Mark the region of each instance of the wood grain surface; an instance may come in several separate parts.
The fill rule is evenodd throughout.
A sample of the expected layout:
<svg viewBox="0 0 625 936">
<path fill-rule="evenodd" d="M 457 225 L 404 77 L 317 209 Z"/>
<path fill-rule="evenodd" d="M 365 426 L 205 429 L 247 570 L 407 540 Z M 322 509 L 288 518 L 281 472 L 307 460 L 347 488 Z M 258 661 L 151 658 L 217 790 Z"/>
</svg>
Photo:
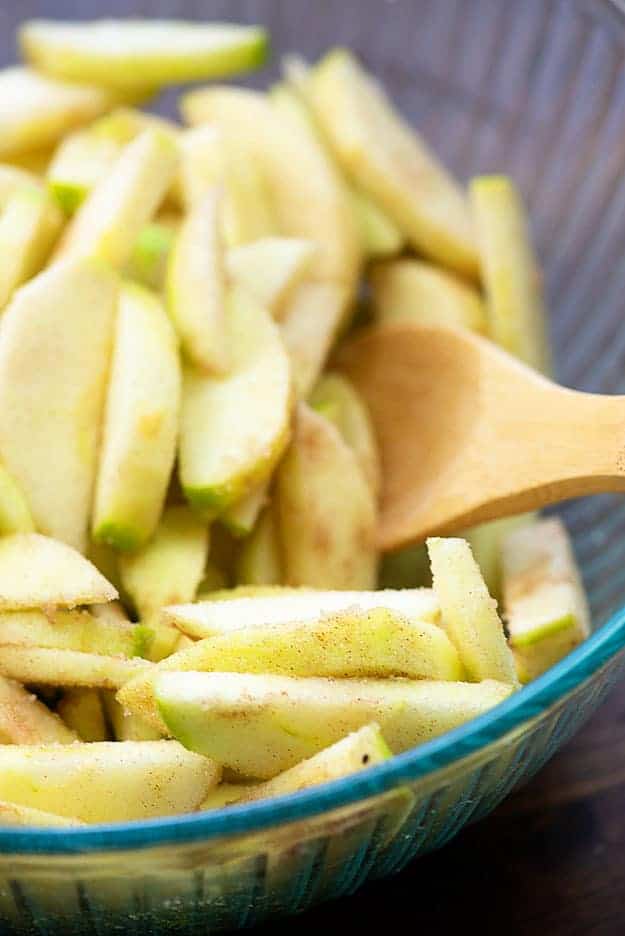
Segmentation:
<svg viewBox="0 0 625 936">
<path fill-rule="evenodd" d="M 625 685 L 614 692 L 593 719 L 526 788 L 507 800 L 491 817 L 467 829 L 442 850 L 413 863 L 399 876 L 364 887 L 354 897 L 323 906 L 295 920 L 279 921 L 256 930 L 257 936 L 361 933 L 382 928 L 442 936 L 474 929 L 484 935 L 615 936 L 625 933 Z M 14 28 L 21 20 L 33 16 L 80 17 L 111 15 L 184 15 L 254 20 L 261 3 L 250 0 L 69 0 L 0 0 L 0 60 L 3 64 L 16 60 Z M 364 21 L 392 9 L 390 0 L 362 0 L 363 22 L 341 22 L 342 35 L 328 35 L 327 17 L 335 15 L 341 0 L 289 0 L 275 5 L 280 10 L 266 25 L 302 38 L 297 51 L 314 51 L 338 39 L 348 41 L 353 30 L 356 44 Z"/>
</svg>

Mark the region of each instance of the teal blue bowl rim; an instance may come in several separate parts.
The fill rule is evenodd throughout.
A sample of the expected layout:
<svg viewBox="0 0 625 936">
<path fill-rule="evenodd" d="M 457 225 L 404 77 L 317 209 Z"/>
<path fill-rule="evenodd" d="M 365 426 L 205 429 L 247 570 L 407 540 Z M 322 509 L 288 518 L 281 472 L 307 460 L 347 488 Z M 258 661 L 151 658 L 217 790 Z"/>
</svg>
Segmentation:
<svg viewBox="0 0 625 936">
<path fill-rule="evenodd" d="M 625 647 L 625 606 L 578 648 L 540 677 L 485 714 L 446 734 L 374 767 L 333 782 L 288 796 L 213 812 L 119 824 L 103 825 L 81 829 L 0 829 L 0 854 L 76 855 L 80 854 L 141 849 L 208 841 L 255 833 L 268 828 L 313 818 L 322 814 L 386 792 L 400 785 L 426 776 L 479 751 L 540 714 L 595 674 Z"/>
</svg>

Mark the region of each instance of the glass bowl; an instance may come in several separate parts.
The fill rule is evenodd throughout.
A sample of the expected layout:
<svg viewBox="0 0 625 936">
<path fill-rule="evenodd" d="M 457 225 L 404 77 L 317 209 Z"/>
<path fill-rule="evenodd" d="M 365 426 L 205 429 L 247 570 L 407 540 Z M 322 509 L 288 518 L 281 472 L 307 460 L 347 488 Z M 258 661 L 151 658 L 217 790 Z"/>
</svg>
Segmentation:
<svg viewBox="0 0 625 936">
<path fill-rule="evenodd" d="M 354 892 L 366 879 L 388 875 L 452 838 L 463 826 L 490 812 L 512 789 L 532 776 L 590 715 L 625 668 L 625 563 L 623 559 L 625 512 L 616 497 L 599 497 L 563 507 L 589 591 L 595 626 L 593 636 L 557 666 L 492 711 L 445 736 L 355 776 L 288 797 L 210 814 L 83 830 L 0 830 L 0 918 L 3 932 L 61 934 L 135 932 L 192 934 L 251 925 L 271 915 L 298 912 L 321 900 Z M 80 4 L 82 17 L 130 13 L 230 19 L 267 24 L 277 52 L 295 51 L 314 56 L 335 43 L 350 45 L 381 76 L 397 102 L 460 177 L 500 170 L 515 176 L 528 200 L 551 306 L 553 338 L 560 380 L 577 388 L 612 393 L 625 392 L 625 263 L 621 262 L 625 233 L 625 136 L 622 129 L 625 100 L 625 16 L 620 3 L 603 0 L 429 0 L 315 0 L 241 0 L 134 3 L 112 0 Z M 21 16 L 73 13 L 67 4 L 24 1 L 16 11 L 4 0 L 0 52 L 9 60 L 11 28 Z"/>
</svg>

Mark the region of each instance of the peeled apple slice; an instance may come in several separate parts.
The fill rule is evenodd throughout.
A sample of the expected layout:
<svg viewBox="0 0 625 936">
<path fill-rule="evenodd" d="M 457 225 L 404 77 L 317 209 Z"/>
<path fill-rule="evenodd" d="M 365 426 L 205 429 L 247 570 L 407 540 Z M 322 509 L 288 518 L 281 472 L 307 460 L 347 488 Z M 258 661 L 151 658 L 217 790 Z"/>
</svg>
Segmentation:
<svg viewBox="0 0 625 936">
<path fill-rule="evenodd" d="M 0 310 L 5 306 L 17 288 L 40 271 L 62 229 L 62 216 L 55 203 L 41 187 L 25 186 L 14 191 L 8 199 L 0 216 Z"/>
<path fill-rule="evenodd" d="M 361 191 L 353 187 L 350 191 L 350 198 L 354 215 L 360 234 L 363 252 L 367 259 L 383 257 L 399 253 L 404 245 L 404 236 L 397 226 L 379 207 L 374 201 Z"/>
<path fill-rule="evenodd" d="M 129 279 L 158 292 L 162 290 L 165 284 L 168 258 L 176 236 L 176 231 L 168 224 L 161 223 L 156 220 L 145 226 L 139 234 L 125 268 L 124 275 Z"/>
<path fill-rule="evenodd" d="M 47 183 L 59 206 L 67 216 L 73 215 L 85 198 L 111 168 L 121 152 L 122 145 L 110 137 L 99 135 L 90 129 L 76 132 L 63 140 L 56 151 L 46 173 Z"/>
<path fill-rule="evenodd" d="M 167 295 L 169 312 L 187 359 L 203 372 L 221 374 L 228 371 L 231 361 L 230 337 L 226 325 L 225 269 L 220 234 L 220 199 L 218 189 L 209 191 L 189 210 L 179 230 L 169 257 L 167 272 Z"/>
<path fill-rule="evenodd" d="M 225 377 L 217 378 L 202 374 L 192 367 L 186 368 L 184 375 L 180 438 L 180 479 L 186 497 L 194 507 L 215 513 L 222 512 L 246 495 L 268 477 L 281 456 L 288 441 L 292 398 L 290 365 L 277 328 L 266 311 L 242 290 L 234 289 L 229 292 L 227 309 L 230 346 L 232 350 L 231 369 Z"/>
<path fill-rule="evenodd" d="M 149 642 L 149 632 L 147 628 L 133 624 L 129 621 L 114 621 L 98 618 L 83 610 L 45 612 L 38 610 L 0 612 L 0 644 L 6 646 L 38 647 L 51 649 L 74 650 L 87 653 L 124 657 L 142 656 Z"/>
<path fill-rule="evenodd" d="M 77 735 L 61 721 L 58 715 L 53 713 L 32 693 L 16 682 L 0 677 L 0 744 L 70 744 L 77 740 Z"/>
<path fill-rule="evenodd" d="M 379 205 L 397 225 L 414 248 L 441 264 L 473 277 L 479 272 L 468 203 L 461 188 L 409 125 L 400 116 L 377 81 L 364 70 L 353 55 L 342 48 L 327 54 L 311 72 L 307 87 L 307 98 L 331 148 L 348 176 Z"/>
<path fill-rule="evenodd" d="M 304 278 L 309 270 L 317 249 L 314 242 L 295 238 L 268 237 L 230 249 L 226 258 L 226 269 L 231 280 L 240 286 L 249 290 L 267 310 L 271 312 L 274 318 L 280 319 L 287 300 L 292 291 Z"/>
<path fill-rule="evenodd" d="M 50 686 L 86 687 L 108 689 L 117 689 L 152 664 L 139 658 L 129 659 L 71 650 L 35 647 L 27 647 L 0 644 L 0 672 L 7 677 L 22 683 Z"/>
<path fill-rule="evenodd" d="M 120 550 L 132 550 L 141 547 L 155 531 L 161 514 L 175 457 L 181 389 L 181 374 L 176 337 L 163 305 L 157 295 L 135 284 L 126 283 L 121 288 L 96 488 L 92 527 L 93 538 Z"/>
<path fill-rule="evenodd" d="M 268 501 L 269 482 L 264 482 L 240 501 L 235 504 L 222 514 L 220 521 L 234 538 L 243 538 L 249 536 L 253 530 L 263 509 Z"/>
<path fill-rule="evenodd" d="M 20 46 L 26 59 L 41 71 L 76 81 L 92 81 L 105 86 L 124 88 L 154 86 L 222 77 L 260 67 L 266 59 L 268 48 L 268 34 L 260 27 L 223 23 L 193 23 L 180 20 L 118 20 L 109 19 L 89 22 L 60 22 L 49 20 L 30 20 L 22 26 L 19 33 Z"/>
<path fill-rule="evenodd" d="M 483 713 L 505 699 L 512 690 L 510 686 L 491 680 L 476 684 L 422 680 L 354 680 L 313 678 L 307 679 L 270 675 L 222 673 L 162 673 L 156 681 L 156 697 L 161 715 L 173 735 L 191 750 L 203 753 L 244 776 L 270 779 L 373 721 L 377 722 L 393 753 L 399 753 L 438 736 Z"/>
</svg>

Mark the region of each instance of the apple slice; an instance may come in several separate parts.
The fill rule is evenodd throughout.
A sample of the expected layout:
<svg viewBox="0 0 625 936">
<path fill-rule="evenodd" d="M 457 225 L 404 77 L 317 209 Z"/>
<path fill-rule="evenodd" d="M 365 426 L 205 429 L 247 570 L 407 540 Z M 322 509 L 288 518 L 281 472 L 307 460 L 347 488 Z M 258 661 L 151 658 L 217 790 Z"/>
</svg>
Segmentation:
<svg viewBox="0 0 625 936">
<path fill-rule="evenodd" d="M 168 260 L 176 235 L 176 229 L 170 225 L 157 220 L 146 225 L 139 234 L 125 268 L 124 275 L 129 279 L 158 292 L 162 291 L 165 285 Z"/>
<path fill-rule="evenodd" d="M 434 591 L 440 603 L 443 625 L 458 651 L 462 662 L 470 678 L 475 681 L 497 679 L 516 688 L 519 684 L 511 651 L 507 643 L 503 627 L 497 612 L 497 603 L 490 595 L 466 540 L 458 538 L 429 538 L 427 544 L 432 571 Z"/>
<path fill-rule="evenodd" d="M 374 723 L 357 730 L 334 744 L 264 783 L 246 786 L 241 784 L 241 795 L 237 798 L 236 802 L 247 802 L 281 796 L 334 780 L 376 765 L 392 757 L 392 752 L 383 737 L 378 725 Z"/>
<path fill-rule="evenodd" d="M 189 367 L 184 373 L 180 439 L 180 477 L 185 496 L 195 508 L 216 513 L 223 512 L 268 478 L 281 456 L 288 441 L 292 399 L 290 366 L 277 329 L 267 312 L 242 290 L 232 289 L 228 296 L 229 337 L 232 354 L 230 373 L 221 379 L 204 375 Z"/>
<path fill-rule="evenodd" d="M 131 659 L 82 652 L 73 650 L 7 645 L 0 645 L 0 673 L 19 682 L 47 686 L 80 686 L 107 689 L 118 689 L 152 664 L 139 658 Z"/>
<path fill-rule="evenodd" d="M 3 314 L 0 344 L 0 457 L 25 496 L 38 530 L 84 551 L 96 468 L 97 450 L 112 343 L 118 286 L 114 274 L 92 261 L 80 261 L 51 267 L 21 288 Z"/>
<path fill-rule="evenodd" d="M 8 164 L 0 163 L 0 211 L 4 211 L 9 199 L 16 191 L 27 187 L 42 188 L 42 183 L 38 176 L 33 172 Z"/>
<path fill-rule="evenodd" d="M 296 238 L 267 237 L 229 249 L 226 260 L 227 273 L 233 282 L 251 292 L 258 300 L 276 319 L 280 319 L 285 308 L 285 304 L 294 289 L 304 278 L 309 271 L 317 249 L 314 242 Z"/>
<path fill-rule="evenodd" d="M 181 373 L 175 333 L 159 298 L 136 284 L 126 283 L 121 290 L 92 521 L 92 535 L 95 541 L 108 544 L 119 550 L 135 550 L 144 545 L 154 532 L 161 514 L 175 458 L 181 390 Z"/>
<path fill-rule="evenodd" d="M 243 776 L 269 779 L 338 741 L 347 734 L 376 721 L 393 753 L 400 753 L 446 732 L 483 713 L 505 699 L 513 689 L 508 685 L 490 680 L 477 684 L 420 680 L 368 680 L 311 678 L 307 679 L 270 675 L 220 673 L 161 673 L 156 683 L 156 697 L 160 712 L 170 731 L 185 747 L 203 753 Z"/>
<path fill-rule="evenodd" d="M 300 398 L 307 398 L 321 374 L 338 333 L 345 322 L 348 311 L 350 294 L 344 286 L 333 282 L 307 281 L 299 285 L 287 303 L 282 316 L 281 327 L 282 339 L 291 359 L 295 388 Z"/>
<path fill-rule="evenodd" d="M 502 543 L 503 588 L 505 612 L 511 643 L 521 681 L 526 682 L 539 675 L 568 653 L 590 634 L 590 616 L 586 598 L 568 534 L 562 522 L 556 518 L 536 520 L 508 533 Z"/>
<path fill-rule="evenodd" d="M 0 463 L 0 536 L 5 536 L 14 533 L 28 533 L 36 531 L 31 512 L 23 493 L 6 469 Z"/>
<path fill-rule="evenodd" d="M 17 288 L 39 272 L 49 255 L 62 229 L 62 216 L 55 203 L 42 188 L 28 185 L 18 188 L 9 197 L 0 216 L 0 311 L 5 306 Z"/>
<path fill-rule="evenodd" d="M 322 129 L 337 158 L 350 178 L 379 204 L 405 235 L 413 248 L 434 260 L 470 276 L 477 276 L 478 266 L 468 205 L 461 188 L 396 110 L 378 82 L 364 70 L 351 53 L 343 49 L 336 49 L 326 55 L 312 71 L 307 86 L 307 98 Z"/>
<path fill-rule="evenodd" d="M 263 511 L 259 517 L 253 530 L 243 543 L 237 560 L 236 571 L 236 581 L 242 585 L 280 585 L 283 579 L 283 573 L 278 524 L 274 505 L 270 503 Z"/>
<path fill-rule="evenodd" d="M 226 783 L 222 782 L 218 786 L 211 790 L 199 808 L 202 811 L 206 811 L 220 809 L 237 802 L 243 798 L 248 792 L 252 792 L 260 784 L 253 782 Z M 3 818 L 2 813 L 2 805 L 0 802 L 0 820 Z"/>
<path fill-rule="evenodd" d="M 476 289 L 452 273 L 440 269 L 426 262 L 412 259 L 400 259 L 374 265 L 370 275 L 374 311 L 377 320 L 383 323 L 390 321 L 408 320 L 423 324 L 439 324 L 455 327 L 463 327 L 481 333 L 487 332 L 486 308 Z"/>
<path fill-rule="evenodd" d="M 100 692 L 94 689 L 84 688 L 79 688 L 66 691 L 57 706 L 57 711 L 65 723 L 85 742 L 109 741 L 109 734 L 106 723 Z"/>
<path fill-rule="evenodd" d="M 221 515 L 220 521 L 232 536 L 238 539 L 245 538 L 251 534 L 263 509 L 268 502 L 269 481 L 265 481 Z"/>
<path fill-rule="evenodd" d="M 284 235 L 316 242 L 318 249 L 312 268 L 312 275 L 323 279 L 328 278 L 344 284 L 349 294 L 354 292 L 360 265 L 360 243 L 350 204 L 339 174 L 306 119 L 302 117 L 296 102 L 270 100 L 263 94 L 237 88 L 218 87 L 193 91 L 182 99 L 182 109 L 186 120 L 193 125 L 208 123 L 222 129 L 249 161 L 259 167 L 267 183 L 278 231 Z"/>
<path fill-rule="evenodd" d="M 162 738 L 163 734 L 135 714 L 126 710 L 117 702 L 114 692 L 106 691 L 101 693 L 105 710 L 113 733 L 114 739 L 120 742 L 135 741 L 154 741 Z"/>
<path fill-rule="evenodd" d="M 373 493 L 377 497 L 380 489 L 381 477 L 380 459 L 375 434 L 369 413 L 366 405 L 350 381 L 342 375 L 334 373 L 326 373 L 320 379 L 310 397 L 310 406 L 323 413 L 328 407 L 332 414 L 330 418 L 336 425 L 344 439 L 354 452 Z"/>
<path fill-rule="evenodd" d="M 126 94 L 87 84 L 73 84 L 48 77 L 28 68 L 18 66 L 0 70 L 0 156 L 14 156 L 53 145 L 68 132 L 89 122 L 121 102 Z"/>
<path fill-rule="evenodd" d="M 219 232 L 220 199 L 218 189 L 204 195 L 189 211 L 182 223 L 169 258 L 167 273 L 167 294 L 169 311 L 185 354 L 190 362 L 204 372 L 221 374 L 227 372 L 231 363 L 231 348 L 226 326 L 224 261 Z"/>
<path fill-rule="evenodd" d="M 259 67 L 265 62 L 268 51 L 268 36 L 263 28 L 229 23 L 203 23 L 161 19 L 106 19 L 89 22 L 60 22 L 44 19 L 27 21 L 19 30 L 20 47 L 26 59 L 42 71 L 75 81 L 93 81 L 102 85 L 122 88 L 158 86 L 227 76 Z"/>
<path fill-rule="evenodd" d="M 375 544 L 376 506 L 374 497 L 351 448 L 346 444 L 335 426 L 304 404 L 299 404 L 292 443 L 277 473 L 277 503 L 284 560 L 285 583 L 296 586 L 302 585 L 327 589 L 371 589 L 375 587 L 378 555 Z"/>
<path fill-rule="evenodd" d="M 44 746 L 0 747 L 0 797 L 14 803 L 91 823 L 108 823 L 193 812 L 220 778 L 219 768 L 210 760 L 190 753 L 174 741 L 116 743 L 110 742 L 54 747 Z"/>
<path fill-rule="evenodd" d="M 363 253 L 366 259 L 385 257 L 397 254 L 401 251 L 405 243 L 404 236 L 395 223 L 367 194 L 353 186 L 350 190 L 350 197 L 352 208 L 360 235 Z"/>
<path fill-rule="evenodd" d="M 94 256 L 117 268 L 122 268 L 128 261 L 137 238 L 160 204 L 173 178 L 178 162 L 178 149 L 172 134 L 158 129 L 147 129 L 125 147 L 109 172 L 103 177 L 77 211 L 67 228 L 55 255 L 55 259 Z"/>
<path fill-rule="evenodd" d="M 253 628 L 260 626 L 289 624 L 293 622 L 313 622 L 325 616 L 345 613 L 351 611 L 363 613 L 383 609 L 394 612 L 414 622 L 425 622 L 434 625 L 439 624 L 441 619 L 439 602 L 433 591 L 425 588 L 372 591 L 325 591 L 301 588 L 268 589 L 269 594 L 250 595 L 249 590 L 241 597 L 242 588 L 216 594 L 215 598 L 186 605 L 175 605 L 164 608 L 163 619 L 175 625 L 183 632 L 197 639 L 227 634 L 234 630 Z M 228 600 L 219 600 L 222 595 L 229 595 Z"/>
<path fill-rule="evenodd" d="M 73 607 L 78 605 L 109 601 L 117 597 L 117 592 L 87 559 L 65 544 L 35 533 L 19 533 L 0 538 L 0 611 L 27 609 L 35 607 Z"/>
<path fill-rule="evenodd" d="M 504 176 L 487 176 L 472 179 L 470 193 L 480 257 L 482 277 L 487 298 L 488 330 L 491 338 L 530 366 L 547 373 L 551 371 L 551 357 L 547 332 L 546 314 L 540 270 L 531 243 L 528 221 L 520 194 L 512 180 Z"/>
<path fill-rule="evenodd" d="M 56 815 L 46 811 L 31 808 L 0 800 L 0 822 L 1 826 L 33 827 L 43 828 L 47 827 L 64 828 L 75 828 L 84 825 L 77 820 Z"/>
<path fill-rule="evenodd" d="M 16 682 L 0 677 L 0 744 L 70 744 L 77 740 L 77 735 L 65 725 L 59 716 L 53 713 L 30 692 Z"/>
<path fill-rule="evenodd" d="M 89 653 L 123 657 L 144 656 L 151 637 L 148 628 L 128 622 L 114 621 L 96 617 L 84 610 L 44 612 L 37 610 L 0 612 L 0 644 L 16 646 L 74 650 Z"/>
<path fill-rule="evenodd" d="M 234 246 L 256 240 L 274 233 L 275 226 L 268 188 L 259 166 L 241 146 L 237 136 L 222 126 L 207 125 L 188 130 L 181 136 L 181 163 L 179 172 L 171 193 L 172 197 L 187 210 L 192 209 L 196 202 L 217 186 L 223 192 L 223 209 L 221 213 L 221 233 L 227 246 Z"/>
<path fill-rule="evenodd" d="M 48 186 L 63 212 L 68 216 L 73 215 L 88 195 L 110 170 L 119 156 L 123 146 L 111 137 L 94 133 L 92 128 L 75 132 L 64 139 L 56 150 L 46 173 Z"/>
</svg>

